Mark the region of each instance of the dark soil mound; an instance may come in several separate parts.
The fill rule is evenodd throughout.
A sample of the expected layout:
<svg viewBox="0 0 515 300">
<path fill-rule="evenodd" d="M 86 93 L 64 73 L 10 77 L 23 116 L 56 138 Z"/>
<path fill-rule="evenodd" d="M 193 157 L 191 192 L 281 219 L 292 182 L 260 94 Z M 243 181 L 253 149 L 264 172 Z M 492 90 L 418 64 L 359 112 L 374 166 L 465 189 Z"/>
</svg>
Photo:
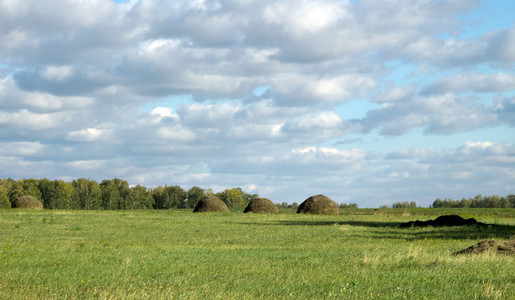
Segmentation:
<svg viewBox="0 0 515 300">
<path fill-rule="evenodd" d="M 12 203 L 11 207 L 14 208 L 37 209 L 43 209 L 43 204 L 36 198 L 32 196 L 26 195 L 20 197 Z"/>
<path fill-rule="evenodd" d="M 488 252 L 493 252 L 501 254 L 510 255 L 515 255 L 515 240 L 511 240 L 504 242 L 493 240 L 484 240 L 475 245 L 459 251 L 453 253 L 454 255 L 469 254 L 478 254 Z"/>
<path fill-rule="evenodd" d="M 298 208 L 297 213 L 318 214 L 325 214 L 338 215 L 338 204 L 331 199 L 323 195 L 316 195 L 310 197 L 303 202 Z"/>
<path fill-rule="evenodd" d="M 256 198 L 251 201 L 247 206 L 244 211 L 244 213 L 278 213 L 278 209 L 276 205 L 273 202 L 266 198 Z"/>
<path fill-rule="evenodd" d="M 213 195 L 208 195 L 203 198 L 198 202 L 193 211 L 194 212 L 229 212 L 229 210 L 226 204 L 221 200 L 217 197 Z"/>
<path fill-rule="evenodd" d="M 417 221 L 412 221 L 400 224 L 400 227 L 422 227 L 431 226 L 435 227 L 444 226 L 466 226 L 475 225 L 482 226 L 487 224 L 479 222 L 473 218 L 465 219 L 457 215 L 443 215 L 445 216 L 440 216 L 433 220 L 423 221 L 415 220 Z"/>
</svg>

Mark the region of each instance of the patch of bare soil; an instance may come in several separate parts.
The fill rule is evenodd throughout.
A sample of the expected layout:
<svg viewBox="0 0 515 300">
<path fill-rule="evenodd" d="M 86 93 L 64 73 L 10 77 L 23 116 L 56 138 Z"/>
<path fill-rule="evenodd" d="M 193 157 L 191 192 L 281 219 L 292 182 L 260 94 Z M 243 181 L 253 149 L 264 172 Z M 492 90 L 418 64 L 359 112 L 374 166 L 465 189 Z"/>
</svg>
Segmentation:
<svg viewBox="0 0 515 300">
<path fill-rule="evenodd" d="M 433 220 L 423 221 L 419 221 L 419 220 L 402 223 L 401 222 L 400 227 L 422 227 L 431 226 L 435 227 L 448 226 L 468 226 L 472 225 L 481 226 L 487 226 L 487 224 L 481 222 L 477 222 L 474 218 L 465 219 L 457 215 L 443 215 L 445 216 L 440 216 Z"/>
<path fill-rule="evenodd" d="M 511 255 L 515 255 L 515 239 L 504 242 L 488 239 L 490 240 L 485 240 L 478 243 L 465 249 L 453 253 L 454 255 L 469 254 L 478 254 L 488 252 L 494 252 L 500 254 Z"/>
</svg>

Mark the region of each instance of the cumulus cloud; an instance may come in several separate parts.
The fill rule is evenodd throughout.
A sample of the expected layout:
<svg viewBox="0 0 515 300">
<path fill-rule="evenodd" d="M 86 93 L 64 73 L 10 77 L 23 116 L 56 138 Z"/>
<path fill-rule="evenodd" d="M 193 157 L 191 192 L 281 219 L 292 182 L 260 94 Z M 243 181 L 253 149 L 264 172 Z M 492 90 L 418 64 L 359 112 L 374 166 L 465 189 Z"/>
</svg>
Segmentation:
<svg viewBox="0 0 515 300">
<path fill-rule="evenodd" d="M 426 133 L 439 134 L 449 134 L 460 132 L 469 131 L 476 128 L 492 126 L 498 125 L 499 118 L 497 113 L 493 112 L 493 107 L 488 107 L 478 103 L 472 98 L 464 98 L 450 94 L 426 97 L 419 96 L 405 101 L 384 104 L 379 108 L 367 112 L 366 117 L 359 121 L 365 131 L 370 131 L 374 129 L 379 129 L 382 134 L 389 135 L 400 135 L 409 131 L 414 128 L 423 128 Z"/>
<path fill-rule="evenodd" d="M 422 94 L 442 94 L 456 92 L 472 92 L 476 93 L 495 92 L 503 92 L 515 90 L 515 75 L 506 73 L 490 74 L 480 74 L 462 73 L 459 74 L 443 78 L 434 83 L 429 85 L 422 90 Z"/>
<path fill-rule="evenodd" d="M 415 199 L 426 202 L 433 196 L 445 197 L 477 189 L 477 182 L 485 181 L 483 193 L 505 193 L 515 180 L 507 168 L 513 167 L 513 147 L 506 136 L 491 141 L 473 140 L 445 148 L 429 148 L 404 146 L 394 151 L 384 150 L 383 142 L 420 129 L 428 136 L 449 136 L 500 127 L 507 131 L 514 127 L 514 26 L 476 33 L 469 29 L 488 20 L 460 18 L 480 6 L 479 1 L 457 0 L 429 1 L 342 1 L 332 0 L 280 1 L 151 1 L 137 0 L 121 3 L 105 0 L 79 1 L 0 1 L 0 170 L 0 177 L 102 178 L 119 177 L 150 186 L 162 184 L 202 185 L 220 189 L 233 186 L 243 186 L 281 201 L 301 201 L 311 194 L 325 193 L 340 201 L 352 201 L 374 206 L 394 201 Z M 400 70 L 402 65 L 429 72 Z M 345 116 L 336 107 L 346 104 Z M 435 189 L 449 194 L 436 195 Z"/>
</svg>

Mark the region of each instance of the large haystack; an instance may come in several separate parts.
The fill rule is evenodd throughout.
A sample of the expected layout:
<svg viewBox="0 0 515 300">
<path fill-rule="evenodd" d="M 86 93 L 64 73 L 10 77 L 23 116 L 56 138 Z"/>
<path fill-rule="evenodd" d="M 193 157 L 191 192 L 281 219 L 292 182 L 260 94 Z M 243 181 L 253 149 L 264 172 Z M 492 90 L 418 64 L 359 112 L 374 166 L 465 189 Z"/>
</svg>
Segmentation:
<svg viewBox="0 0 515 300">
<path fill-rule="evenodd" d="M 229 212 L 229 210 L 226 204 L 221 200 L 217 197 L 213 195 L 208 195 L 203 198 L 198 202 L 193 211 L 194 212 Z"/>
<path fill-rule="evenodd" d="M 19 197 L 17 200 L 13 201 L 12 206 L 10 207 L 15 208 L 36 209 L 43 209 L 43 204 L 36 198 L 32 196 L 26 195 Z"/>
<path fill-rule="evenodd" d="M 297 213 L 320 214 L 329 214 L 338 215 L 338 206 L 336 202 L 329 198 L 323 195 L 316 195 L 310 197 L 303 202 L 298 208 Z"/>
<path fill-rule="evenodd" d="M 266 198 L 255 198 L 248 204 L 244 211 L 244 213 L 278 213 L 278 209 L 276 205 L 270 200 Z"/>
</svg>

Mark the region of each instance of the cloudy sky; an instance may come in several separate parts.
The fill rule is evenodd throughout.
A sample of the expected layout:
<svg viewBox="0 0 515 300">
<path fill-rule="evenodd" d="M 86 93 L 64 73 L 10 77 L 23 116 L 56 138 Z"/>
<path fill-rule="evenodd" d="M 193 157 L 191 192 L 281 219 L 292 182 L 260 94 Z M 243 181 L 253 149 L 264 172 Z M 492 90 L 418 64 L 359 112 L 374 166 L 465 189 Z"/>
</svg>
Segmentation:
<svg viewBox="0 0 515 300">
<path fill-rule="evenodd" d="M 217 191 L 236 186 L 278 202 L 300 202 L 312 195 L 322 193 L 341 203 L 355 202 L 361 207 L 375 207 L 399 201 L 414 201 L 425 207 L 438 198 L 515 193 L 515 1 L 431 0 L 378 1 L 374 0 L 284 0 L 280 1 L 254 0 L 141 0 L 123 1 L 101 0 L 0 0 L 0 177 L 65 179 L 90 178 L 99 181 L 116 177 L 149 187 L 161 185 L 199 186 Z"/>
</svg>

